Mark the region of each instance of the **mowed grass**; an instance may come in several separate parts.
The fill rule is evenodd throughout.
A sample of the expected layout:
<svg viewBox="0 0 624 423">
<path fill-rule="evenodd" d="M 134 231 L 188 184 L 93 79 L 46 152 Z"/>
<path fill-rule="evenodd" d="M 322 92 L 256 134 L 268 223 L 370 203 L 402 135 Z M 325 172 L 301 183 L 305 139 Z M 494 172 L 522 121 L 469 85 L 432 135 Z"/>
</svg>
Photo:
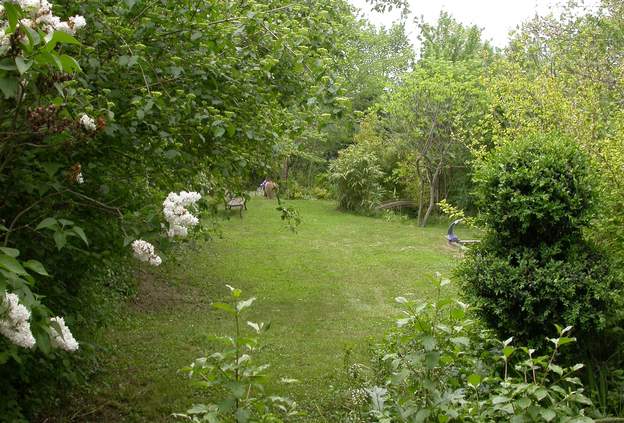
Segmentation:
<svg viewBox="0 0 624 423">
<path fill-rule="evenodd" d="M 146 422 L 171 421 L 170 413 L 184 411 L 194 403 L 208 399 L 209 394 L 195 390 L 177 370 L 198 357 L 215 351 L 219 346 L 210 336 L 232 333 L 233 324 L 222 312 L 212 309 L 211 303 L 224 300 L 229 295 L 225 283 L 242 289 L 245 297 L 257 297 L 248 319 L 254 321 L 271 321 L 271 330 L 262 338 L 264 347 L 256 358 L 259 362 L 271 364 L 269 391 L 294 398 L 308 414 L 302 421 L 332 421 L 332 408 L 337 391 L 345 379 L 344 365 L 345 353 L 348 349 L 353 360 L 365 359 L 366 348 L 372 340 L 381 339 L 399 313 L 394 301 L 395 296 L 410 294 L 424 299 L 434 294 L 431 279 L 435 271 L 448 275 L 458 260 L 456 250 L 445 244 L 446 224 L 421 228 L 411 224 L 348 214 L 337 211 L 334 203 L 323 201 L 290 201 L 301 213 L 303 221 L 296 234 L 288 231 L 275 208 L 276 202 L 253 197 L 242 220 L 235 211 L 222 226 L 222 237 L 184 249 L 176 260 L 169 259 L 156 274 L 143 274 L 138 298 L 127 306 L 119 322 L 107 329 L 100 339 L 102 367 L 86 392 L 78 393 L 72 407 L 60 412 L 60 419 L 79 421 L 129 421 Z M 283 377 L 299 379 L 299 384 L 283 385 L 278 381 Z"/>
</svg>

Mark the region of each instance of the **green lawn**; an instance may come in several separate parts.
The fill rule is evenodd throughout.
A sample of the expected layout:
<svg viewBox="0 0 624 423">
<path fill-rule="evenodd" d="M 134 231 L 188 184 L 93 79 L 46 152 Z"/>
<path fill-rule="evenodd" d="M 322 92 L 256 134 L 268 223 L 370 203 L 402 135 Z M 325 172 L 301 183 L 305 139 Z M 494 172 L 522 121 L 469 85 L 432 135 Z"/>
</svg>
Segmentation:
<svg viewBox="0 0 624 423">
<path fill-rule="evenodd" d="M 63 415 L 77 421 L 169 421 L 171 412 L 184 410 L 202 398 L 176 370 L 216 347 L 208 336 L 230 332 L 233 324 L 220 312 L 211 309 L 210 303 L 227 297 L 226 283 L 242 289 L 245 295 L 258 297 L 249 319 L 256 321 L 272 321 L 272 328 L 263 339 L 264 348 L 257 359 L 271 364 L 271 389 L 294 398 L 309 415 L 307 421 L 331 421 L 331 407 L 335 393 L 331 387 L 338 387 L 344 377 L 343 365 L 346 349 L 352 350 L 355 358 L 363 357 L 369 339 L 380 339 L 398 314 L 393 300 L 396 296 L 411 293 L 424 298 L 431 294 L 430 278 L 437 270 L 448 275 L 457 260 L 457 251 L 447 246 L 444 238 L 446 225 L 437 225 L 423 229 L 411 224 L 346 214 L 336 210 L 334 203 L 322 201 L 292 201 L 302 214 L 303 222 L 297 233 L 290 233 L 281 221 L 274 202 L 255 197 L 241 220 L 236 212 L 222 225 L 223 237 L 186 249 L 175 262 L 170 258 L 155 275 L 143 274 L 138 298 L 126 307 L 119 321 L 102 335 L 102 368 L 90 385 L 89 391 L 78 394 L 73 407 Z M 295 378 L 302 382 L 296 385 L 279 385 L 280 377 Z"/>
</svg>

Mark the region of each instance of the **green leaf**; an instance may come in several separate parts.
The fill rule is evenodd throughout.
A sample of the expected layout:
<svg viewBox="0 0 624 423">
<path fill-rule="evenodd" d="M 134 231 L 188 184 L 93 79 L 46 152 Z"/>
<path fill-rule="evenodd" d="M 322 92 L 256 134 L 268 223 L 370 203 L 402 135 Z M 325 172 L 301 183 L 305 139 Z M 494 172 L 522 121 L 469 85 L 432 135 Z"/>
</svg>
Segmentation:
<svg viewBox="0 0 624 423">
<path fill-rule="evenodd" d="M 521 398 L 515 403 L 522 409 L 527 409 L 530 405 L 531 407 L 532 402 L 529 398 L 525 397 Z"/>
<path fill-rule="evenodd" d="M 8 255 L 0 254 L 0 266 L 9 271 L 16 274 L 21 275 L 26 275 L 28 274 L 22 266 L 19 261 L 12 257 Z"/>
<path fill-rule="evenodd" d="M 35 61 L 41 64 L 47 64 L 52 65 L 57 67 L 59 71 L 63 72 L 63 65 L 57 53 L 51 52 L 43 52 L 35 56 Z"/>
<path fill-rule="evenodd" d="M 548 368 L 559 375 L 562 375 L 563 373 L 563 369 L 559 366 L 553 363 L 552 363 L 550 364 L 549 364 Z"/>
<path fill-rule="evenodd" d="M 475 387 L 479 386 L 481 382 L 482 378 L 480 375 L 476 374 L 471 374 L 468 378 L 467 380 L 469 384 Z"/>
<path fill-rule="evenodd" d="M 213 135 L 217 138 L 219 138 L 223 136 L 225 132 L 225 129 L 221 126 L 217 126 L 213 128 Z"/>
<path fill-rule="evenodd" d="M 563 345 L 570 343 L 576 342 L 576 338 L 574 337 L 561 337 L 560 339 L 559 337 L 558 343 L 560 346 Z"/>
<path fill-rule="evenodd" d="M 466 337 L 456 337 L 454 338 L 450 338 L 450 340 L 453 344 L 457 345 L 461 345 L 467 347 L 471 346 L 470 345 L 470 339 Z"/>
<path fill-rule="evenodd" d="M 82 70 L 78 62 L 72 57 L 68 55 L 64 54 L 59 57 L 59 59 L 62 65 L 63 71 L 67 73 L 79 72 L 82 71 Z"/>
<path fill-rule="evenodd" d="M 424 336 L 421 341 L 426 351 L 431 351 L 435 348 L 436 344 L 436 339 L 432 336 Z"/>
<path fill-rule="evenodd" d="M 550 422 L 551 421 L 556 417 L 556 412 L 551 409 L 543 409 L 541 410 L 540 411 L 540 415 L 546 422 Z"/>
<path fill-rule="evenodd" d="M 7 57 L 0 60 L 0 70 L 4 70 L 13 71 L 17 70 L 15 63 L 10 57 Z"/>
<path fill-rule="evenodd" d="M 232 382 L 226 385 L 227 386 L 234 397 L 240 399 L 244 396 L 246 391 L 245 387 L 246 386 L 241 383 L 237 382 Z"/>
<path fill-rule="evenodd" d="M 39 261 L 33 260 L 29 260 L 23 263 L 24 267 L 25 267 L 41 275 L 45 276 L 49 276 L 45 268 Z"/>
<path fill-rule="evenodd" d="M 165 158 L 170 160 L 175 158 L 181 155 L 181 154 L 178 150 L 172 149 L 171 149 L 164 152 L 163 155 Z"/>
<path fill-rule="evenodd" d="M 465 310 L 462 308 L 453 308 L 450 313 L 452 318 L 459 320 L 463 319 L 465 316 Z"/>
<path fill-rule="evenodd" d="M 10 230 L 7 227 L 1 224 L 0 225 L 0 231 L 8 232 Z"/>
<path fill-rule="evenodd" d="M 397 327 L 402 327 L 411 323 L 413 319 L 411 318 L 401 318 L 403 319 L 399 319 L 395 322 L 397 323 Z"/>
<path fill-rule="evenodd" d="M 17 96 L 18 84 L 18 80 L 13 77 L 9 77 L 5 78 L 0 78 L 0 89 L 4 95 L 5 99 L 14 98 Z"/>
<path fill-rule="evenodd" d="M 20 252 L 19 250 L 12 248 L 4 247 L 0 247 L 0 251 L 1 251 L 5 254 L 11 257 L 16 258 L 19 256 Z"/>
<path fill-rule="evenodd" d="M 504 356 L 506 359 L 510 357 L 513 353 L 515 350 L 516 349 L 510 346 L 505 346 L 502 351 Z"/>
<path fill-rule="evenodd" d="M 27 26 L 22 26 L 21 29 L 25 30 L 30 43 L 33 47 L 37 45 L 41 42 L 41 38 L 38 32 L 35 30 Z"/>
<path fill-rule="evenodd" d="M 420 409 L 413 418 L 412 422 L 419 423 L 426 422 L 431 413 L 431 411 L 427 409 Z"/>
<path fill-rule="evenodd" d="M 229 304 L 225 303 L 213 303 L 212 306 L 213 308 L 224 311 L 230 314 L 234 315 L 236 314 L 236 310 Z"/>
<path fill-rule="evenodd" d="M 536 390 L 533 395 L 539 401 L 540 401 L 545 398 L 548 394 L 548 392 L 547 390 L 543 388 L 540 388 Z"/>
<path fill-rule="evenodd" d="M 246 300 L 237 302 L 236 307 L 236 309 L 239 313 L 240 312 L 246 308 L 250 307 L 256 299 L 257 298 L 253 297 Z"/>
<path fill-rule="evenodd" d="M 63 31 L 55 31 L 52 36 L 49 42 L 44 46 L 44 51 L 51 52 L 55 48 L 58 43 L 80 45 L 80 42 L 71 35 Z"/>
<path fill-rule="evenodd" d="M 9 22 L 9 32 L 14 32 L 16 28 L 19 19 L 21 15 L 21 13 L 17 6 L 11 2 L 7 1 L 3 3 L 5 11 L 6 16 Z"/>
<path fill-rule="evenodd" d="M 498 396 L 494 396 L 491 401 L 493 405 L 504 403 L 506 403 L 510 401 L 510 398 L 509 398 L 505 396 L 500 396 L 500 395 Z"/>
<path fill-rule="evenodd" d="M 66 246 L 67 242 L 67 239 L 65 233 L 60 231 L 56 231 L 53 236 L 56 246 L 59 251 Z"/>
<path fill-rule="evenodd" d="M 137 64 L 140 57 L 135 55 L 131 56 L 130 56 L 128 60 L 127 65 L 129 68 L 132 67 Z"/>
<path fill-rule="evenodd" d="M 25 59 L 21 56 L 16 56 L 15 58 L 15 62 L 17 69 L 20 74 L 24 74 L 25 73 L 29 70 L 32 65 L 33 62 L 31 60 L 27 60 Z"/>
<path fill-rule="evenodd" d="M 425 356 L 425 364 L 428 369 L 432 369 L 436 367 L 439 363 L 440 353 L 436 351 L 431 351 L 433 352 L 428 352 Z"/>
<path fill-rule="evenodd" d="M 58 224 L 56 219 L 51 217 L 49 217 L 44 219 L 39 223 L 35 229 L 36 230 L 44 229 L 44 228 L 53 230 L 57 228 Z"/>
<path fill-rule="evenodd" d="M 246 423 L 250 421 L 251 414 L 247 409 L 243 408 L 238 408 L 235 413 L 236 422 L 239 423 Z"/>
<path fill-rule="evenodd" d="M 74 233 L 75 233 L 82 239 L 84 243 L 88 246 L 89 244 L 88 240 L 84 231 L 81 227 L 75 226 L 72 229 Z"/>
</svg>

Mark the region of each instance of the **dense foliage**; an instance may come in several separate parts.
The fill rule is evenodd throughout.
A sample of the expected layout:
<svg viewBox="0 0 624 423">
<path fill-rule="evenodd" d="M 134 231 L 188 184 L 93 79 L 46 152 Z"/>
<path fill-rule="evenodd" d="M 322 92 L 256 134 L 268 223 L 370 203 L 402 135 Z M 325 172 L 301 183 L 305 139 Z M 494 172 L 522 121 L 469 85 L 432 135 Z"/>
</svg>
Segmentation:
<svg viewBox="0 0 624 423">
<path fill-rule="evenodd" d="M 474 175 L 476 197 L 481 211 L 481 219 L 488 231 L 481 243 L 469 251 L 457 273 L 467 296 L 488 323 L 501 334 L 508 333 L 526 342 L 540 343 L 557 322 L 575 326 L 576 330 L 588 336 L 604 330 L 609 314 L 614 312 L 617 298 L 621 295 L 619 283 L 613 277 L 609 261 L 601 250 L 584 240 L 583 230 L 591 216 L 595 185 L 588 157 L 571 140 L 555 135 L 523 137 L 499 146 L 477 163 Z"/>
<path fill-rule="evenodd" d="M 474 27 L 466 28 L 449 16 L 443 13 L 435 26 L 420 22 L 422 47 L 420 61 L 371 108 L 360 129 L 363 133 L 371 131 L 365 122 L 379 120 L 373 129 L 376 137 L 382 140 L 376 147 L 367 147 L 368 153 L 380 156 L 387 156 L 387 148 L 394 152 L 393 156 L 384 158 L 384 178 L 387 182 L 383 200 L 398 198 L 414 200 L 417 204 L 417 215 L 420 224 L 424 225 L 435 210 L 439 201 L 450 197 L 463 206 L 467 206 L 465 191 L 468 179 L 466 162 L 471 158 L 471 147 L 489 141 L 489 133 L 485 123 L 488 104 L 486 90 L 482 83 L 482 74 L 486 71 L 492 53 L 487 44 L 482 42 L 480 31 Z M 358 143 L 359 133 L 353 140 Z"/>
<path fill-rule="evenodd" d="M 282 198 L 335 197 L 342 209 L 369 212 L 385 199 L 410 199 L 417 206 L 418 223 L 425 225 L 442 200 L 446 211 L 454 204 L 479 214 L 486 231 L 480 245 L 470 250 L 458 272 L 461 285 L 485 322 L 502 336 L 512 334 L 523 342 L 542 346 L 555 323 L 571 325 L 600 375 L 599 401 L 602 413 L 616 412 L 605 374 L 622 365 L 622 287 L 617 275 L 624 265 L 624 207 L 623 6 L 618 0 L 604 0 L 593 13 L 580 13 L 572 2 L 560 17 L 536 18 L 519 27 L 504 51 L 494 51 L 476 26 L 464 26 L 444 12 L 435 25 L 419 21 L 421 49 L 418 62 L 401 23 L 381 30 L 357 20 L 348 1 L 227 0 L 215 2 L 170 1 L 6 0 L 0 4 L 0 390 L 0 418 L 16 421 L 35 417 L 39 408 L 59 400 L 56 386 L 82 379 L 92 357 L 89 336 L 110 319 L 116 304 L 133 291 L 126 258 L 132 253 L 146 267 L 167 260 L 180 237 L 210 237 L 209 223 L 227 196 L 240 195 L 267 176 L 280 176 Z M 410 313 L 376 376 L 385 386 L 367 387 L 375 409 L 364 414 L 373 419 L 428 418 L 503 419 L 513 412 L 547 420 L 584 413 L 587 405 L 576 379 L 555 380 L 564 373 L 549 360 L 517 360 L 525 379 L 503 376 L 491 355 L 490 335 L 463 327 L 464 305 L 447 310 L 453 321 L 438 331 L 439 303 L 421 308 L 403 299 Z M 205 368 L 205 376 L 233 386 L 234 412 L 240 410 L 239 348 L 249 346 L 237 338 L 218 364 Z M 292 227 L 302 221 L 295 210 L 278 199 L 277 211 Z M 409 13 L 405 0 L 369 0 L 380 11 L 398 7 Z M 538 366 L 544 376 L 530 385 L 525 376 Z M 273 406 L 263 400 L 252 404 L 265 411 Z M 568 328 L 552 341 L 557 351 Z M 210 406 L 195 414 L 224 413 Z M 612 336 L 610 344 L 587 343 Z M 505 369 L 511 357 L 501 349 Z M 235 372 L 218 373 L 222 365 Z"/>
<path fill-rule="evenodd" d="M 438 288 L 438 297 L 429 303 L 400 297 L 395 299 L 403 307 L 403 317 L 397 321 L 397 328 L 388 335 L 383 343 L 374 346 L 371 363 L 351 365 L 348 369 L 353 385 L 345 400 L 350 411 L 346 413 L 345 422 L 398 422 L 453 421 L 592 422 L 590 416 L 595 413 L 590 400 L 585 396 L 583 386 L 576 374 L 584 367 L 580 363 L 566 368 L 556 365 L 561 347 L 576 340 L 567 336 L 571 328 L 558 327 L 558 337 L 548 338 L 549 346 L 541 350 L 514 346 L 513 338 L 500 342 L 474 318 L 468 305 L 442 297 L 440 293 L 449 284 L 448 280 L 437 277 L 434 281 Z"/>
<path fill-rule="evenodd" d="M 58 312 L 85 337 L 111 317 L 106 312 L 130 287 L 117 277 L 100 282 L 108 267 L 114 273 L 131 250 L 129 244 L 140 238 L 142 242 L 133 244 L 135 257 L 154 265 L 166 259 L 174 240 L 162 235 L 185 235 L 187 230 L 170 219 L 162 206 L 168 192 L 195 191 L 203 198 L 196 204 L 206 219 L 229 192 L 242 192 L 249 182 L 277 170 L 282 151 L 302 134 L 317 133 L 320 127 L 338 120 L 350 101 L 344 97 L 346 80 L 340 69 L 355 41 L 375 38 L 354 17 L 348 3 L 338 0 L 321 5 L 308 2 L 266 1 L 181 2 L 175 1 L 60 1 L 56 3 L 26 1 L 4 2 L 0 12 L 0 199 L 0 231 L 3 237 L 1 290 L 15 293 L 31 315 L 30 326 L 38 342 L 35 350 L 20 348 L 2 337 L 0 348 L 4 417 L 19 419 L 22 412 L 32 413 L 39 398 L 55 396 L 35 392 L 79 377 L 74 361 L 46 349 L 47 333 L 64 328 L 45 323 Z M 72 18 L 65 21 L 49 18 L 46 11 L 53 8 L 55 15 Z M 286 219 L 295 212 L 282 204 L 281 209 Z M 81 360 L 89 353 L 86 347 L 74 360 Z M 48 381 L 40 384 L 29 383 L 32 378 Z M 197 235 L 209 235 L 202 228 Z"/>
<path fill-rule="evenodd" d="M 507 142 L 494 149 L 484 158 L 474 163 L 474 198 L 484 225 L 495 233 L 498 241 L 506 247 L 522 246 L 535 247 L 546 245 L 559 245 L 573 242 L 582 236 L 581 232 L 593 215 L 595 205 L 597 178 L 588 157 L 573 140 L 557 135 L 530 135 Z"/>
</svg>

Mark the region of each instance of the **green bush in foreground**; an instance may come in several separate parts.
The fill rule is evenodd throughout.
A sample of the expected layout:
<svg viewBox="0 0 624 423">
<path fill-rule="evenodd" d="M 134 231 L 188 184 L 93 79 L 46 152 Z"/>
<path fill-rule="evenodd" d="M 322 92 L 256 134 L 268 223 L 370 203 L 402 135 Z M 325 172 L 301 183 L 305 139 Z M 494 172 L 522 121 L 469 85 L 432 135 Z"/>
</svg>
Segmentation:
<svg viewBox="0 0 624 423">
<path fill-rule="evenodd" d="M 173 416 L 195 422 L 220 423 L 243 423 L 252 422 L 277 423 L 290 420 L 298 415 L 295 402 L 287 398 L 266 395 L 264 386 L 268 365 L 254 364 L 253 355 L 257 351 L 259 340 L 257 336 L 269 329 L 269 324 L 246 321 L 246 325 L 243 316 L 253 303 L 255 298 L 241 300 L 242 290 L 227 285 L 231 293 L 230 297 L 231 303 L 214 303 L 213 307 L 230 315 L 234 321 L 235 335 L 221 338 L 227 346 L 222 350 L 205 357 L 198 358 L 189 366 L 182 369 L 196 387 L 206 390 L 211 397 L 219 400 L 208 404 L 195 404 L 184 413 L 177 413 Z M 252 335 L 243 334 L 243 326 L 249 326 L 254 331 Z M 282 379 L 286 383 L 295 382 L 294 380 Z"/>
<path fill-rule="evenodd" d="M 540 350 L 513 346 L 513 338 L 499 342 L 472 317 L 468 305 L 441 296 L 441 290 L 450 281 L 437 278 L 438 296 L 433 302 L 417 302 L 400 296 L 396 300 L 403 308 L 403 317 L 397 321 L 398 327 L 374 350 L 371 366 L 353 365 L 348 369 L 355 385 L 346 396 L 345 405 L 347 412 L 344 421 L 355 422 L 445 422 L 453 421 L 486 422 L 495 421 L 530 422 L 592 422 L 590 415 L 594 414 L 592 403 L 585 395 L 582 383 L 576 375 L 583 365 L 579 363 L 568 368 L 557 364 L 561 347 L 576 340 L 567 335 L 571 328 L 557 327 L 558 337 L 548 339 L 548 346 Z"/>
<path fill-rule="evenodd" d="M 556 135 L 535 135 L 515 140 L 500 146 L 477 163 L 475 171 L 476 196 L 481 209 L 481 218 L 488 231 L 479 246 L 470 249 L 456 272 L 468 301 L 476 306 L 481 317 L 501 335 L 510 334 L 525 342 L 542 343 L 555 322 L 574 326 L 580 336 L 595 336 L 603 331 L 615 310 L 619 293 L 619 284 L 610 270 L 610 263 L 605 253 L 584 239 L 583 233 L 592 215 L 597 175 L 592 169 L 589 159 L 574 142 Z"/>
</svg>

